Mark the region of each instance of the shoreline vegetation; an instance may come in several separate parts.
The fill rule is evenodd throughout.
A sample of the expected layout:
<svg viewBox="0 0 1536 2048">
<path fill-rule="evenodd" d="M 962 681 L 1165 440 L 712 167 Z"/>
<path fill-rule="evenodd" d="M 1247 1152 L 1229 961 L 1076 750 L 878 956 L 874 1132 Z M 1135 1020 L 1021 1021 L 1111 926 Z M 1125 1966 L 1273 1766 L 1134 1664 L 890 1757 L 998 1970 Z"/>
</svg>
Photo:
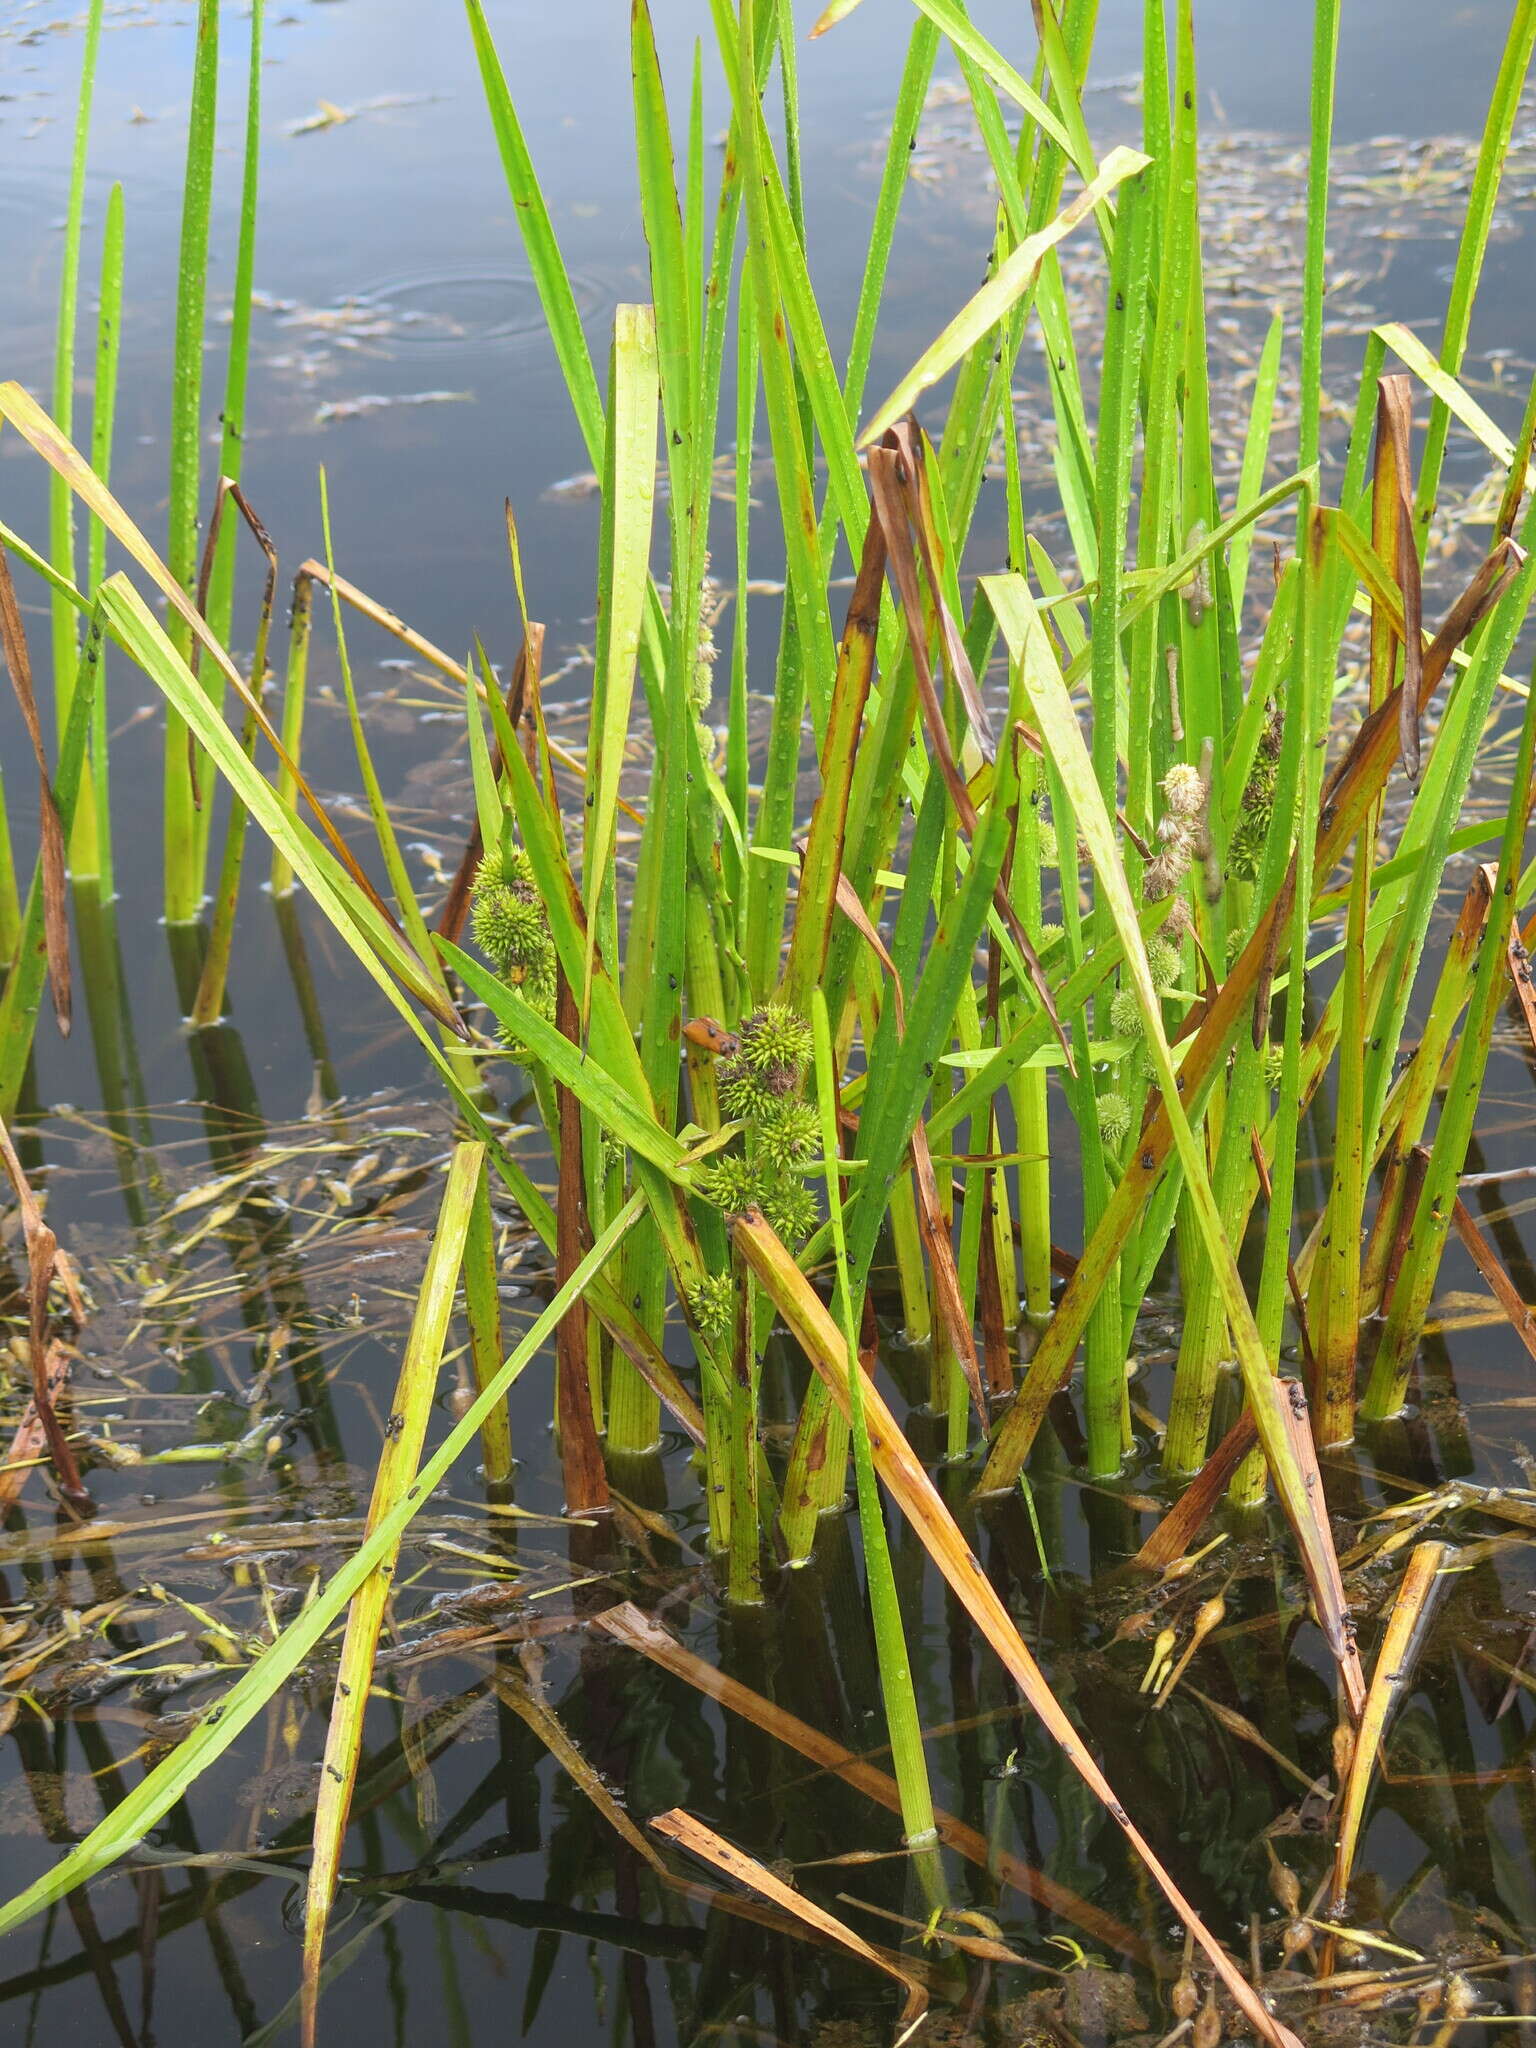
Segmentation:
<svg viewBox="0 0 1536 2048">
<path fill-rule="evenodd" d="M 0 526 L 0 641 L 37 757 L 42 841 L 27 890 L 0 814 L 0 1116 L 14 1129 L 45 996 L 69 1027 L 71 928 L 112 914 L 114 814 L 104 656 L 128 660 L 164 700 L 163 914 L 188 951 L 188 1029 L 214 1035 L 257 846 L 279 902 L 301 891 L 417 1043 L 456 1130 L 363 1525 L 347 1554 L 86 1835 L 0 1910 L 13 1929 L 132 1854 L 260 1714 L 323 1661 L 331 1701 L 309 1836 L 298 2029 L 317 2038 L 328 1938 L 401 1547 L 436 1490 L 477 1455 L 489 1504 L 507 1506 L 517 1453 L 506 1396 L 529 1369 L 547 1370 L 573 1565 L 593 1566 L 635 1520 L 666 1433 L 680 1443 L 724 1613 L 779 1600 L 850 1502 L 889 1774 L 698 1658 L 633 1602 L 575 1599 L 569 1619 L 673 1673 L 899 1815 L 910 1886 L 936 1948 L 882 1948 L 685 1807 L 632 1816 L 527 1680 L 498 1665 L 494 1689 L 665 1890 L 702 1863 L 712 1903 L 840 1949 L 894 1981 L 904 2028 L 1013 1951 L 956 1899 L 968 1863 L 1151 1972 L 1197 2048 L 1228 2032 L 1287 2048 L 1361 1982 L 1452 2036 L 1477 1993 L 1400 1945 L 1356 1868 L 1385 1735 L 1462 1551 L 1448 1517 L 1488 1503 L 1446 1494 L 1379 1546 L 1340 1466 L 1409 1412 L 1443 1256 L 1454 1234 L 1529 1351 L 1530 1309 L 1460 1194 L 1494 1038 L 1509 1005 L 1536 1054 L 1529 966 L 1536 698 L 1518 670 L 1536 577 L 1536 385 L 1511 438 L 1459 379 L 1536 31 L 1536 0 L 1512 4 L 1437 338 L 1384 318 L 1369 329 L 1348 393 L 1324 381 L 1336 0 L 1316 0 L 1304 251 L 1251 372 L 1235 474 L 1211 422 L 1232 404 L 1212 383 L 1192 0 L 1147 7 L 1140 146 L 1096 149 L 1086 96 L 1094 0 L 1035 6 L 1038 46 L 1015 65 L 952 0 L 916 0 L 846 359 L 834 358 L 809 260 L 817 197 L 803 179 L 796 77 L 853 6 L 835 3 L 802 46 L 786 0 L 712 0 L 731 121 L 717 177 L 705 138 L 703 70 L 664 82 L 645 0 L 632 7 L 635 163 L 651 298 L 619 306 L 597 362 L 481 0 L 466 19 L 526 258 L 601 497 L 593 683 L 583 745 L 551 732 L 541 688 L 544 635 L 510 503 L 505 530 L 523 641 L 510 675 L 432 647 L 339 567 L 321 474 L 325 553 L 292 575 L 240 483 L 259 199 L 263 4 L 252 5 L 233 324 L 219 403 L 202 378 L 221 7 L 200 0 L 187 144 L 165 544 L 147 538 L 110 488 L 128 198 L 114 187 L 103 233 L 90 417 L 80 419 L 83 193 L 103 5 L 85 30 L 51 402 L 0 384 L 0 417 L 51 471 L 46 544 Z M 1064 1465 L 1107 1493 L 1155 1467 L 1158 1519 L 1112 1578 L 1139 1588 L 1122 1633 L 1151 1639 L 1140 1712 L 1193 1688 L 1246 1546 L 1268 1550 L 1332 1698 L 1332 1775 L 1306 1885 L 1263 1835 L 1278 1969 L 1196 1910 L 1158 1819 L 1118 1792 L 975 1546 L 989 1517 L 1022 1504 L 1045 1588 L 1054 1582 L 1034 1481 Z M 914 1665 L 916 1555 L 1161 1894 L 1137 1932 L 936 1805 Z M 887 394 L 869 388 L 875 338 L 913 149 L 940 52 L 958 66 L 997 200 L 985 278 Z M 462 696 L 476 826 L 442 901 L 420 896 L 374 758 L 347 647 L 359 620 L 391 633 Z M 91 1468 L 68 1429 L 68 1338 L 87 1312 L 7 1138 L 25 1240 L 29 1456 L 46 1453 L 61 1502 L 89 1512 Z M 328 621 L 369 825 L 365 858 L 305 777 L 310 637 Z M 1442 478 L 1452 446 L 1488 468 L 1487 540 L 1441 603 Z M 497 1242 L 508 1204 L 544 1250 L 548 1298 L 511 1343 Z M 1051 502 L 1020 470 L 1017 378 L 1038 336 L 1050 395 Z M 520 1068 L 555 1170 L 551 1194 L 510 1141 L 492 1081 Z M 774 639 L 748 649 L 748 562 L 767 530 L 785 565 Z M 1151 1293 L 1179 1304 L 1171 1373 L 1140 1368 L 1136 1324 Z M 1326 1106 L 1331 1148 L 1315 1219 L 1297 1193 L 1305 1121 Z M 1514 762 L 1501 816 L 1471 818 L 1468 794 L 1495 738 Z M 987 553 L 977 510 L 1000 449 L 1007 547 Z M 457 1316 L 467 1357 L 445 1434 L 430 1425 Z M 1276 400 L 1295 351 L 1294 461 L 1276 475 Z M 27 633 L 17 577 L 50 592 L 46 664 Z M 1102 318 L 1085 332 L 1062 265 L 1098 275 Z M 236 595 L 260 596 L 250 655 L 230 650 Z M 1324 410 L 1350 421 L 1341 459 L 1324 459 Z M 1080 1245 L 1059 1243 L 1064 1189 L 1083 1218 Z M 1362 1591 L 1360 1545 L 1394 1573 Z M 1227 1732 L 1275 1747 L 1233 1706 Z M 748 704 L 773 677 L 766 735 Z"/>
</svg>

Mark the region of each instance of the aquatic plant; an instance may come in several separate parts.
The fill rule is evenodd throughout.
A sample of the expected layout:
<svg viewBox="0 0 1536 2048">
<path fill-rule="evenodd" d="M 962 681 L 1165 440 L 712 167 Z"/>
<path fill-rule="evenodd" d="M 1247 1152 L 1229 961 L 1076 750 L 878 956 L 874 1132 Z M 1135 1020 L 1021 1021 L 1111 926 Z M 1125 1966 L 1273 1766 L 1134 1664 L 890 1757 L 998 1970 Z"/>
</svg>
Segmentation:
<svg viewBox="0 0 1536 2048">
<path fill-rule="evenodd" d="M 1254 383 L 1235 488 L 1222 489 L 1205 335 L 1193 8 L 1148 9 L 1143 148 L 1095 153 L 1081 98 L 1096 18 L 1091 2 L 1037 10 L 1039 57 L 1028 79 L 948 0 L 918 0 L 846 361 L 835 362 L 809 269 L 790 10 L 767 0 L 713 6 L 733 115 L 717 193 L 706 196 L 703 97 L 695 87 L 679 147 L 644 0 L 632 11 L 637 167 L 652 303 L 619 308 L 603 385 L 480 0 L 466 4 L 514 215 L 602 496 L 593 692 L 584 755 L 562 756 L 544 718 L 541 645 L 508 521 L 525 643 L 505 692 L 480 649 L 459 665 L 338 575 L 330 548 L 297 582 L 280 733 L 262 705 L 265 635 L 249 677 L 227 655 L 218 533 L 195 586 L 198 287 L 185 292 L 170 542 L 163 561 L 37 401 L 6 385 L 0 410 L 169 604 L 163 626 L 130 575 L 43 557 L 7 529 L 0 537 L 87 626 L 48 790 L 62 835 L 82 811 L 103 636 L 151 676 L 169 706 L 166 881 L 173 916 L 196 908 L 207 838 L 191 807 L 189 737 L 411 1028 L 473 1136 L 450 1185 L 452 1243 L 433 1267 L 439 1296 L 472 1246 L 477 1398 L 428 1462 L 388 1460 L 365 1544 L 204 1724 L 53 1872 L 0 1914 L 6 1925 L 105 1865 L 226 1745 L 387 1557 L 420 1500 L 477 1430 L 504 1467 L 494 1410 L 533 1340 L 497 1371 L 476 1186 L 480 1147 L 554 1260 L 555 1408 L 570 1507 L 597 1513 L 671 1417 L 698 1448 L 710 1538 L 733 1601 L 761 1600 L 766 1560 L 804 1563 L 853 1474 L 900 1809 L 919 1843 L 933 1827 L 880 1486 L 1082 1779 L 1113 1816 L 1260 2034 L 1289 2039 L 1187 1903 L 1056 1700 L 877 1384 L 882 1316 L 926 1348 L 925 1406 L 984 1497 L 1015 1493 L 1067 1392 L 1089 1480 L 1114 1482 L 1142 1431 L 1175 1496 L 1141 1561 L 1179 1562 L 1224 1494 L 1237 1510 L 1274 1492 L 1338 1681 L 1345 1750 L 1368 1705 L 1313 1449 L 1402 1411 L 1450 1223 L 1493 1028 L 1536 874 L 1523 860 L 1536 714 L 1506 672 L 1536 589 L 1536 514 L 1527 498 L 1536 394 L 1511 440 L 1458 379 L 1536 8 L 1514 10 L 1437 351 L 1393 323 L 1367 337 L 1340 450 L 1323 442 L 1325 242 L 1337 0 L 1318 0 L 1295 470 L 1269 483 L 1284 323 Z M 999 198 L 985 280 L 879 406 L 866 406 L 872 350 L 912 145 L 941 41 L 960 67 Z M 343 604 L 396 632 L 463 691 L 477 830 L 435 932 L 411 883 L 369 754 L 346 655 Z M 373 885 L 303 777 L 300 745 L 314 583 L 329 590 L 349 720 L 392 903 Z M 1453 424 L 1508 480 L 1491 542 L 1427 628 L 1424 562 Z M 785 568 L 766 742 L 754 753 L 745 597 L 761 407 Z M 10 1109 L 30 1047 L 61 891 L 40 857 L 0 1009 L 0 1108 Z M 1026 511 L 1014 380 L 1035 323 L 1045 349 L 1065 558 Z M 501 1139 L 473 1061 L 499 1044 L 530 1072 L 557 1169 L 553 1204 Z M 1169 1266 L 1185 1311 L 1171 1386 L 1131 1385 L 1138 1309 Z M 1462 823 L 1485 729 L 1505 702 L 1520 705 L 1516 776 L 1501 819 Z M 1298 1233 L 1300 1119 L 1330 1089 L 1336 1105 L 1328 1191 L 1314 1228 Z M 203 49 L 194 104 L 183 278 L 201 263 L 212 57 Z M 771 1455 L 761 1405 L 767 1348 L 784 1336 L 802 1358 L 787 1450 Z M 1435 937 L 1452 853 L 1499 841 L 1452 942 Z M 1103 250 L 1098 326 L 1075 319 L 1058 251 L 1070 235 Z M 328 1793 L 307 1948 L 312 1987 L 345 1795 Z M 1263 599 L 1247 585 L 1254 534 L 1278 518 L 1295 537 Z M 1082 1191 L 1083 1244 L 1063 1260 L 1051 1228 L 1065 1185 Z M 735 474 L 728 551 L 709 529 L 720 442 Z M 1236 1361 L 1242 1408 L 1212 1440 L 1224 1363 Z M 337 1712 L 337 1783 L 356 1766 L 356 1709 Z M 1004 545 L 978 514 L 1000 448 Z M 626 747 L 643 727 L 653 769 L 625 795 Z M 633 882 L 620 900 L 617 853 L 623 816 L 634 820 Z M 25 640 L 7 605 L 6 659 L 24 691 Z M 833 607 L 840 553 L 857 566 L 840 632 Z M 692 1341 L 686 1372 L 664 1350 L 679 1312 Z M 377 1616 L 343 1654 L 365 1679 Z M 1363 705 L 1344 680 L 1349 647 L 1362 649 Z M 1415 988 L 1430 996 L 1416 1048 L 1406 1033 Z M 813 802 L 803 802 L 805 729 L 816 747 Z M 1294 1335 L 1311 1379 L 1281 1372 Z M 1415 393 L 1430 403 L 1415 471 Z M 657 545 L 657 448 L 669 486 Z M 1184 1668 L 1156 1658 L 1158 1696 Z"/>
</svg>

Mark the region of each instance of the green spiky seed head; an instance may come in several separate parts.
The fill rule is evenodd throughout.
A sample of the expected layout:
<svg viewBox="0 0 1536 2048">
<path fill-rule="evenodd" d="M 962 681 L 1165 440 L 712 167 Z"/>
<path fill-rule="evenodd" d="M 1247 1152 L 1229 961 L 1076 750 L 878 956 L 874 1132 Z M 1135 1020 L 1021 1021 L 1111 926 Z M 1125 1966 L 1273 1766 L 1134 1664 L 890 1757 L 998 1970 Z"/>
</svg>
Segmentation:
<svg viewBox="0 0 1536 2048">
<path fill-rule="evenodd" d="M 1059 847 L 1054 823 L 1048 819 L 1040 819 L 1037 829 L 1037 847 L 1038 859 L 1041 866 L 1053 868 L 1059 866 Z"/>
<path fill-rule="evenodd" d="M 1268 1044 L 1263 1049 L 1263 1077 L 1266 1088 L 1272 1091 L 1280 1085 L 1284 1054 L 1282 1045 Z"/>
<path fill-rule="evenodd" d="M 1036 949 L 1043 953 L 1063 937 L 1065 928 L 1058 922 L 1046 922 L 1040 926 Z"/>
<path fill-rule="evenodd" d="M 1255 761 L 1242 795 L 1243 808 L 1250 813 L 1269 810 L 1273 803 L 1277 781 L 1277 763 L 1261 753 Z"/>
<path fill-rule="evenodd" d="M 699 1192 L 707 1200 L 728 1214 L 736 1214 L 759 1204 L 761 1172 L 741 1155 L 729 1154 L 717 1159 L 698 1173 L 696 1184 Z"/>
<path fill-rule="evenodd" d="M 537 900 L 538 893 L 530 859 L 522 847 L 508 846 L 505 851 L 483 857 L 477 869 L 473 885 L 475 892 L 487 887 L 500 886 L 529 901 Z"/>
<path fill-rule="evenodd" d="M 1265 810 L 1245 812 L 1229 841 L 1226 866 L 1229 874 L 1239 879 L 1253 881 L 1258 876 L 1269 831 L 1271 812 Z"/>
<path fill-rule="evenodd" d="M 1181 962 L 1178 948 L 1162 936 L 1154 936 L 1147 944 L 1148 963 L 1154 985 L 1161 994 L 1176 985 L 1181 971 Z"/>
<path fill-rule="evenodd" d="M 760 1205 L 767 1220 L 778 1236 L 793 1250 L 815 1229 L 818 1218 L 817 1205 L 808 1188 L 798 1179 L 785 1178 L 769 1182 L 762 1188 Z"/>
<path fill-rule="evenodd" d="M 1101 1141 L 1113 1149 L 1118 1149 L 1128 1135 L 1130 1127 L 1130 1109 L 1125 1097 L 1117 1092 L 1110 1092 L 1099 1098 L 1097 1105 L 1097 1117 Z"/>
<path fill-rule="evenodd" d="M 528 857 L 521 848 L 510 847 L 504 852 L 481 859 L 472 888 L 471 927 L 475 943 L 498 970 L 504 972 L 510 965 L 541 966 L 547 958 L 552 966 L 552 945 L 547 920 L 537 891 Z"/>
<path fill-rule="evenodd" d="M 554 1017 L 557 988 L 557 965 L 553 941 L 545 928 L 503 966 L 502 977 L 507 985 L 522 994 L 543 1016 Z"/>
<path fill-rule="evenodd" d="M 718 1063 L 716 1074 L 721 1110 L 728 1120 L 755 1123 L 766 1113 L 778 1106 L 780 1099 L 766 1083 L 764 1077 L 739 1058 Z"/>
<path fill-rule="evenodd" d="M 792 1093 L 792 1088 L 778 1085 L 778 1077 L 786 1072 L 793 1075 L 793 1087 L 797 1087 L 812 1053 L 812 1035 L 810 1025 L 787 1004 L 770 1003 L 744 1020 L 740 1027 L 739 1057 L 745 1065 L 766 1076 L 778 1069 L 773 1082 L 775 1094 Z"/>
<path fill-rule="evenodd" d="M 777 1174 L 785 1173 L 815 1152 L 819 1141 L 819 1125 L 816 1111 L 812 1104 L 800 1099 L 774 1100 L 757 1122 L 756 1155 Z"/>
<path fill-rule="evenodd" d="M 526 968 L 543 962 L 551 954 L 551 937 L 541 905 L 526 900 L 502 884 L 493 884 L 475 893 L 471 917 L 474 942 L 501 973 L 514 966 Z"/>
<path fill-rule="evenodd" d="M 1144 1024 L 1139 1004 L 1133 990 L 1125 988 L 1118 991 L 1111 1002 L 1109 1015 L 1112 1034 L 1117 1038 L 1138 1041 L 1144 1034 Z"/>
<path fill-rule="evenodd" d="M 688 1305 L 694 1321 L 701 1332 L 711 1337 L 724 1337 L 730 1334 L 734 1326 L 736 1306 L 736 1289 L 729 1273 L 711 1273 L 704 1276 L 689 1292 Z"/>
</svg>

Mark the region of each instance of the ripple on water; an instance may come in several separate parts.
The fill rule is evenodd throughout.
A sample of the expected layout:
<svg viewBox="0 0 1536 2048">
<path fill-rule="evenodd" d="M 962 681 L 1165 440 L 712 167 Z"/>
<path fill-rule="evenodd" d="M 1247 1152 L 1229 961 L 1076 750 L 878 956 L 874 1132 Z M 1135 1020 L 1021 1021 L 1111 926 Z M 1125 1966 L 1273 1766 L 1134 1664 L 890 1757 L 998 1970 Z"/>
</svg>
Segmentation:
<svg viewBox="0 0 1536 2048">
<path fill-rule="evenodd" d="M 446 269 L 417 272 L 367 287 L 354 295 L 350 303 L 373 313 L 378 321 L 370 337 L 370 350 L 389 353 L 467 354 L 531 341 L 548 331 L 536 288 L 530 275 L 516 270 Z M 584 321 L 612 302 L 612 292 L 592 278 L 573 272 L 569 278 L 579 313 Z"/>
</svg>

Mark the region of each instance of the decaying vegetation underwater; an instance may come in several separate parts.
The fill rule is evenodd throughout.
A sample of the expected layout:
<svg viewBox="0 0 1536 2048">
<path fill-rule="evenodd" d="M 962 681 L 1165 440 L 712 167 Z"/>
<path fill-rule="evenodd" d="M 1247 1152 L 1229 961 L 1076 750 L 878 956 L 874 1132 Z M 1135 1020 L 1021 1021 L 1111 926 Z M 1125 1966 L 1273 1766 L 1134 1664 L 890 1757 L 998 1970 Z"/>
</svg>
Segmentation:
<svg viewBox="0 0 1536 2048">
<path fill-rule="evenodd" d="M 1536 3 L 1515 0 L 1436 348 L 1402 326 L 1370 333 L 1348 407 L 1323 386 L 1327 230 L 1337 0 L 1317 0 L 1304 282 L 1277 313 L 1251 383 L 1246 434 L 1230 490 L 1211 434 L 1190 0 L 1147 9 L 1142 147 L 1098 155 L 1083 110 L 1096 6 L 1038 0 L 1028 76 L 944 0 L 918 0 L 850 344 L 834 361 L 808 270 L 795 47 L 787 4 L 713 0 L 733 114 L 717 187 L 708 176 L 700 72 L 668 109 L 644 0 L 632 10 L 638 183 L 652 303 L 619 307 L 600 380 L 480 1 L 467 14 L 515 213 L 602 498 L 594 684 L 584 749 L 552 736 L 542 697 L 538 592 L 525 590 L 509 506 L 510 572 L 525 621 L 506 687 L 477 644 L 461 665 L 323 561 L 294 582 L 285 658 L 272 642 L 279 564 L 238 483 L 254 269 L 262 9 L 252 19 L 241 227 L 217 477 L 201 459 L 218 0 L 202 0 L 182 227 L 175 417 L 164 548 L 157 549 L 110 493 L 124 197 L 114 190 L 103 239 L 89 440 L 77 430 L 82 197 L 101 0 L 91 7 L 50 411 L 14 383 L 0 413 L 52 472 L 46 542 L 3 528 L 0 635 L 36 743 L 42 850 L 24 900 L 0 833 L 0 1109 L 14 1123 L 46 987 L 68 1021 L 70 882 L 81 930 L 113 897 L 104 668 L 119 649 L 164 694 L 164 915 L 204 938 L 186 1009 L 194 1032 L 216 1025 L 252 820 L 278 897 L 303 889 L 415 1034 L 458 1123 L 366 1520 L 256 1636 L 229 1630 L 102 1819 L 0 1914 L 1 1928 L 69 1900 L 94 1966 L 102 1959 L 86 1895 L 76 1888 L 131 1855 L 143 1932 L 214 1904 L 250 1872 L 207 1870 L 167 1895 L 140 1845 L 271 1702 L 312 1697 L 329 1715 L 313 1808 L 269 1850 L 305 1887 L 302 1983 L 290 2019 L 312 2038 L 320 1992 L 357 1958 L 325 1938 L 351 1817 L 416 1777 L 488 1686 L 601 1816 L 628 1886 L 627 1934 L 673 1961 L 695 1953 L 682 1901 L 840 1949 L 895 1980 L 901 2029 L 916 2039 L 1375 2036 L 1445 2042 L 1529 2008 L 1529 1924 L 1406 1923 L 1443 1850 L 1390 1894 L 1356 1858 L 1385 1740 L 1436 1616 L 1505 1544 L 1528 1541 L 1536 1496 L 1424 1486 L 1393 1419 L 1412 1411 L 1420 1342 L 1452 1231 L 1530 1351 L 1531 1312 L 1459 1193 L 1495 1026 L 1510 1003 L 1536 1047 L 1525 864 L 1536 713 L 1511 671 L 1536 572 L 1535 392 L 1511 441 L 1457 378 L 1535 33 Z M 571 1631 L 696 1690 L 751 1731 L 842 1780 L 852 1885 L 876 1809 L 899 1816 L 899 1929 L 730 1841 L 728 1797 L 711 1820 L 625 1805 L 546 1699 L 540 1646 Z M 844 1501 L 856 1499 L 863 1673 L 885 1757 L 801 1717 L 687 1647 L 645 1601 L 641 1554 L 679 1539 L 641 1505 L 664 1430 L 687 1444 L 724 1639 L 759 1602 L 789 1607 L 832 1552 L 853 1584 Z M 507 1506 L 514 1448 L 505 1398 L 553 1345 L 552 1379 L 574 1578 L 456 1613 L 448 1645 L 402 1610 L 393 1575 L 442 1481 L 478 1458 L 491 1508 Z M 959 65 L 998 197 L 987 277 L 879 405 L 865 389 L 907 162 L 937 57 Z M 393 633 L 463 694 L 476 831 L 446 901 L 420 902 L 375 771 L 346 648 L 349 610 Z M 1229 1845 L 1276 1906 L 1249 1928 L 1207 1922 L 1187 1895 L 1179 1845 L 1222 1818 L 1145 1810 L 1094 1750 L 1159 1745 L 1165 1707 L 1263 1772 L 1269 1812 Z M 91 1460 L 107 1454 L 70 1424 L 74 1273 L 6 1144 L 28 1262 L 17 1356 L 31 1362 L 32 1403 L 2 1485 L 9 1504 L 44 1453 L 60 1503 L 90 1542 Z M 923 1623 L 922 1561 L 937 1569 L 958 1659 L 993 1658 L 997 1706 L 957 1726 L 1025 1729 L 998 1755 L 981 1827 L 936 1809 L 913 1648 Z M 308 787 L 301 759 L 316 600 L 328 603 L 375 843 L 365 866 Z M 1061 1828 L 1117 1832 L 1144 1875 L 1137 1926 L 1011 1847 L 1010 1780 L 1049 1783 Z M 1094 1593 L 1116 1735 L 1079 1689 L 1072 1716 L 1048 1680 L 1064 1625 L 1066 1466 L 1080 1475 L 1101 1577 Z M 478 1683 L 366 1757 L 365 1710 L 384 1655 L 460 1654 Z M 1500 479 L 1486 548 L 1458 588 L 1436 577 L 1450 437 L 1479 445 Z M 1015 372 L 1038 334 L 1054 424 L 1052 512 L 1071 551 L 1048 553 L 1019 467 Z M 766 735 L 749 720 L 748 553 L 769 526 L 785 561 Z M 548 1251 L 545 1307 L 507 1352 L 497 1245 L 509 1202 Z M 551 1199 L 496 1112 L 487 1062 L 524 1071 L 557 1168 Z M 1496 1787 L 1530 1782 L 1516 1715 L 1504 1770 L 1427 1777 L 1474 1836 Z M 49 586 L 55 731 L 50 740 L 11 565 Z M 472 1379 L 431 1452 L 425 1441 L 451 1324 L 462 1311 Z M 1468 790 L 1494 729 L 1515 730 L 1503 814 L 1467 821 Z M 1326 1202 L 1299 1227 L 1303 1120 L 1332 1105 Z M 1102 319 L 1085 332 L 1063 286 L 1062 243 L 1097 248 Z M 968 547 L 988 466 L 1002 456 L 1007 560 Z M 1272 482 L 1271 434 L 1294 343 L 1296 467 Z M 5 1671 L 9 1727 L 52 1726 L 25 1657 Z M 1171 1374 L 1136 1343 L 1144 1301 L 1178 1304 Z M 247 659 L 230 651 L 237 578 L 264 591 Z M 753 444 L 766 431 L 777 521 L 751 495 Z M 733 477 L 732 554 L 710 533 L 720 476 Z M 1493 1705 L 1501 1715 L 1532 1681 L 1507 1660 Z M 1052 1229 L 1081 1193 L 1082 1244 L 1064 1251 Z M 1322 463 L 1325 415 L 1347 423 L 1342 460 Z M 991 1530 L 1007 1570 L 984 1571 L 970 1546 Z"/>
</svg>

